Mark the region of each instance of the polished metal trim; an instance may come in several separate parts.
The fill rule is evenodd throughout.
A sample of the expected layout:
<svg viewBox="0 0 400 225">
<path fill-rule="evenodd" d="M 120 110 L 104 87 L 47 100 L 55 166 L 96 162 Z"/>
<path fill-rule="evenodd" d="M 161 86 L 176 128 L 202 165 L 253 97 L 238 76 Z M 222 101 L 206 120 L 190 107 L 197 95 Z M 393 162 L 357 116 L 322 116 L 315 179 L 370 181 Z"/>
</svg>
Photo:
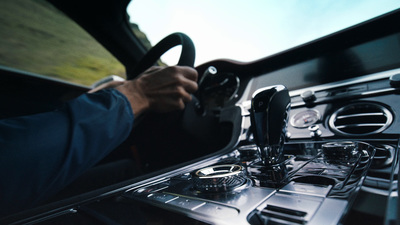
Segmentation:
<svg viewBox="0 0 400 225">
<path fill-rule="evenodd" d="M 198 178 L 203 179 L 221 178 L 224 177 L 236 175 L 243 172 L 243 167 L 239 165 L 215 165 L 217 166 L 213 166 L 201 169 L 197 171 L 196 172 L 195 174 Z M 218 170 L 222 168 L 230 169 L 226 172 L 224 171 L 226 170 Z M 222 171 L 223 173 L 220 172 Z"/>
<path fill-rule="evenodd" d="M 368 82 L 385 79 L 389 79 L 393 75 L 400 73 L 400 68 L 395 69 L 376 73 L 367 75 L 360 77 L 324 84 L 305 88 L 294 90 L 289 90 L 289 96 L 294 97 L 300 96 L 303 92 L 308 91 L 315 91 L 313 92 L 323 91 L 340 87 L 353 85 L 365 82 Z M 240 99 L 236 105 L 240 106 L 242 109 L 242 115 L 245 116 L 250 114 L 248 110 L 250 110 L 251 100 L 245 100 L 249 95 L 250 88 L 248 87 L 252 86 L 253 78 L 249 83 L 243 94 L 242 98 Z M 367 96 L 379 94 L 396 91 L 396 88 L 384 88 L 386 89 L 375 90 L 362 92 L 357 94 L 364 97 Z M 294 107 L 300 107 L 306 104 L 303 102 L 291 102 L 292 109 Z"/>
<path fill-rule="evenodd" d="M 362 136 L 380 133 L 390 126 L 393 121 L 393 116 L 391 112 L 385 107 L 379 104 L 370 102 L 359 102 L 351 104 L 342 107 L 335 111 L 331 116 L 328 123 L 330 128 L 336 133 L 347 136 Z M 385 123 L 372 123 L 352 124 L 336 125 L 337 120 L 349 118 L 361 117 L 362 116 L 385 116 L 386 118 Z M 343 115 L 338 115 L 341 113 L 355 106 L 359 106 L 363 107 L 372 106 L 376 109 L 382 110 L 378 113 L 359 113 Z M 354 127 L 377 127 L 377 129 L 373 131 L 369 132 L 361 133 L 353 133 L 345 132 L 341 129 L 347 128 L 351 128 Z"/>
<path fill-rule="evenodd" d="M 290 97 L 299 96 L 305 91 L 314 91 L 314 92 L 335 88 L 345 86 L 362 83 L 363 82 L 367 82 L 375 80 L 383 79 L 388 78 L 395 74 L 400 73 L 400 68 L 395 69 L 376 73 L 367 75 L 360 77 L 344 80 L 316 86 L 290 91 Z"/>
<path fill-rule="evenodd" d="M 351 128 L 360 127 L 382 127 L 386 125 L 385 123 L 368 124 L 367 123 L 365 124 L 350 124 L 346 125 L 336 126 L 337 129 Z"/>
<path fill-rule="evenodd" d="M 76 209 L 72 208 L 70 209 L 68 209 L 45 216 L 38 219 L 27 222 L 23 222 L 23 224 L 28 225 L 33 225 L 42 222 L 52 219 L 56 218 L 57 217 L 70 214 L 74 214 L 78 212 Z M 21 220 L 20 222 L 22 222 Z"/>
<path fill-rule="evenodd" d="M 359 114 L 354 114 L 348 115 L 338 116 L 337 119 L 353 118 L 354 117 L 369 116 L 384 116 L 384 113 L 357 113 Z"/>
<path fill-rule="evenodd" d="M 298 128 L 306 128 L 311 126 L 317 123 L 321 120 L 322 117 L 320 112 L 318 110 L 314 109 L 306 109 L 308 110 L 300 111 L 290 117 L 290 123 L 293 127 Z M 315 123 L 310 124 L 306 124 L 302 126 L 299 126 L 295 124 L 296 115 L 297 117 L 300 114 L 307 113 L 305 112 L 315 113 L 315 114 L 318 119 Z"/>
</svg>

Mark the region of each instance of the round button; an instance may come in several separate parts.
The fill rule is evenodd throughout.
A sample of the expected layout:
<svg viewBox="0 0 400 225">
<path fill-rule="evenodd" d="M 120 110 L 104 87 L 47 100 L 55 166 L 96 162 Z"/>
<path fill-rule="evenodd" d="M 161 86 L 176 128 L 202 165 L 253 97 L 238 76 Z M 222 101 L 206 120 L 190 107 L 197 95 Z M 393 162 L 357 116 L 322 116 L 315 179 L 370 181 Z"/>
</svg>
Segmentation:
<svg viewBox="0 0 400 225">
<path fill-rule="evenodd" d="M 393 75 L 389 78 L 390 82 L 390 85 L 395 88 L 398 87 L 400 87 L 400 73 L 398 74 Z"/>
<path fill-rule="evenodd" d="M 322 133 L 322 132 L 323 131 L 319 130 L 319 126 L 317 125 L 310 125 L 312 126 L 308 127 L 308 129 L 310 132 L 310 136 L 313 138 L 317 138 L 321 137 Z"/>
<path fill-rule="evenodd" d="M 301 92 L 301 97 L 305 103 L 310 103 L 316 100 L 315 92 L 311 90 L 306 90 L 308 91 L 304 91 L 302 94 Z"/>
</svg>

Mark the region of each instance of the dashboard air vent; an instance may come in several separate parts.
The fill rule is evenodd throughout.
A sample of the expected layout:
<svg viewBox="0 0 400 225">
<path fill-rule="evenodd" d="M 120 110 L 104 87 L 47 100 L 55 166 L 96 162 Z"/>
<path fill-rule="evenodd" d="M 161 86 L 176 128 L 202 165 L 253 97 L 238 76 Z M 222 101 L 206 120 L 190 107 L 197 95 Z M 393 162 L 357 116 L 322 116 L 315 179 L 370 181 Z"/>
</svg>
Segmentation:
<svg viewBox="0 0 400 225">
<path fill-rule="evenodd" d="M 358 136 L 374 134 L 379 133 L 386 129 L 393 121 L 393 116 L 391 112 L 386 108 L 381 105 L 374 103 L 366 102 L 362 102 L 348 105 L 341 108 L 334 112 L 330 118 L 329 123 L 330 128 L 335 132 L 342 135 L 351 136 Z"/>
</svg>

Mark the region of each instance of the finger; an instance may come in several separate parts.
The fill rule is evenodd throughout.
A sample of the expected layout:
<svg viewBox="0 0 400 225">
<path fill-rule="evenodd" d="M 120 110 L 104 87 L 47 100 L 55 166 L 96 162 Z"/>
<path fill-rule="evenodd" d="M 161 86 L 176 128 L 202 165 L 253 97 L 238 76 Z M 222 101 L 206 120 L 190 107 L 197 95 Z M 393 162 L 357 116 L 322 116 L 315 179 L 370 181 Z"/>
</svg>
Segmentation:
<svg viewBox="0 0 400 225">
<path fill-rule="evenodd" d="M 186 79 L 186 80 L 182 82 L 182 85 L 186 92 L 187 91 L 189 93 L 193 93 L 197 91 L 198 90 L 198 86 L 197 82 L 190 80 Z"/>
<path fill-rule="evenodd" d="M 186 106 L 184 100 L 182 99 L 180 99 L 178 103 L 178 108 L 179 110 L 183 110 L 185 107 Z"/>
<path fill-rule="evenodd" d="M 197 82 L 198 77 L 198 73 L 197 72 L 194 68 L 188 67 L 180 67 L 182 68 L 182 72 L 181 72 L 183 76 L 190 80 Z"/>
<path fill-rule="evenodd" d="M 160 96 L 160 94 L 166 98 L 168 98 L 172 100 L 172 101 L 176 101 L 183 100 L 183 102 L 189 102 L 193 99 L 192 98 L 191 94 L 186 91 L 183 87 L 179 86 L 176 86 L 168 90 L 164 90 L 164 91 L 158 93 Z"/>
<path fill-rule="evenodd" d="M 179 99 L 182 99 L 184 103 L 190 102 L 192 99 L 192 97 L 189 93 L 185 92 L 181 95 L 181 98 Z"/>
<path fill-rule="evenodd" d="M 173 101 L 170 103 L 169 107 L 165 107 L 168 108 L 170 109 L 166 111 L 168 111 L 181 110 L 185 108 L 185 103 L 183 99 L 182 98 L 178 98 L 178 99 L 171 100 Z"/>
<path fill-rule="evenodd" d="M 185 103 L 183 99 L 175 97 L 176 98 L 165 98 L 163 102 L 162 100 L 162 104 L 152 104 L 151 110 L 157 112 L 163 112 L 161 113 L 170 112 L 176 110 L 181 110 L 185 108 Z"/>
</svg>

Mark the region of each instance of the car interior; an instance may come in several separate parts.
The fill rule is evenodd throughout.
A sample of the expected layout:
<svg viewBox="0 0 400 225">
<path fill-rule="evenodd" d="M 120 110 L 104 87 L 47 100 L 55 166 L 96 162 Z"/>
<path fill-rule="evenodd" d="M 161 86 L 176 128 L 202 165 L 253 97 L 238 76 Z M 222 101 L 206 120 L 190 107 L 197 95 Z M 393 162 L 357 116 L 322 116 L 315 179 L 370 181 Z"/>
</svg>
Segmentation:
<svg viewBox="0 0 400 225">
<path fill-rule="evenodd" d="M 250 62 L 242 62 L 231 59 L 214 59 L 195 66 L 196 42 L 188 35 L 178 31 L 167 36 L 150 49 L 142 43 L 138 34 L 133 32 L 126 13 L 129 0 L 80 1 L 76 0 L 40 0 L 36 1 L 63 13 L 89 34 L 123 65 L 127 79 L 134 79 L 151 66 L 160 64 L 159 58 L 172 47 L 181 46 L 180 55 L 176 60 L 177 65 L 194 67 L 199 75 L 198 90 L 183 111 L 167 113 L 146 113 L 137 118 L 129 138 L 103 160 L 55 196 L 38 206 L 0 218 L 0 224 L 250 224 L 399 224 L 398 175 L 400 124 L 400 28 L 400 10 L 395 10 L 323 37 Z M 0 63 L 0 98 L 3 103 L 0 107 L 1 119 L 55 110 L 64 103 L 90 90 L 90 86 L 65 81 L 33 72 L 25 71 Z"/>
</svg>

